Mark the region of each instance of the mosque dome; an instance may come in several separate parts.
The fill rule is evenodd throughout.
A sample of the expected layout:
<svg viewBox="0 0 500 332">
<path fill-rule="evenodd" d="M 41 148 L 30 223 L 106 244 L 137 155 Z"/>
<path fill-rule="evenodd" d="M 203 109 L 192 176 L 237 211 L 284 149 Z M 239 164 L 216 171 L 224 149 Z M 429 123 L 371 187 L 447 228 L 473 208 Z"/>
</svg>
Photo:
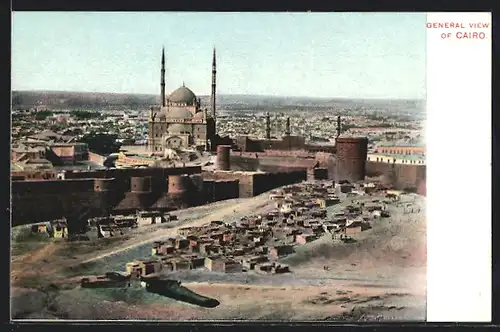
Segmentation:
<svg viewBox="0 0 500 332">
<path fill-rule="evenodd" d="M 194 101 L 196 98 L 196 96 L 193 91 L 183 85 L 183 86 L 179 88 L 174 91 L 169 95 L 168 100 L 173 103 L 184 103 L 191 106 L 194 105 Z"/>
<path fill-rule="evenodd" d="M 168 127 L 168 133 L 173 134 L 180 134 L 184 132 L 189 132 L 189 126 L 177 123 Z"/>
<path fill-rule="evenodd" d="M 191 112 L 192 111 L 190 111 L 184 107 L 169 107 L 169 109 L 167 113 L 167 117 L 169 118 L 182 119 L 191 119 L 193 116 Z"/>
<path fill-rule="evenodd" d="M 156 114 L 156 118 L 160 120 L 164 120 L 165 119 L 168 112 L 168 108 L 166 107 L 162 107 Z"/>
</svg>

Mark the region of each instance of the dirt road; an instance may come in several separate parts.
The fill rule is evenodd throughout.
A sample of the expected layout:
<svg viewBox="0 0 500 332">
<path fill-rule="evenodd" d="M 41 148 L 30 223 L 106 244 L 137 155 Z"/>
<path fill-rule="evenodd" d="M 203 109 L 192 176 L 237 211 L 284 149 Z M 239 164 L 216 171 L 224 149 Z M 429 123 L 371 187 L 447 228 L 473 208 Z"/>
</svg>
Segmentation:
<svg viewBox="0 0 500 332">
<path fill-rule="evenodd" d="M 45 245 L 37 251 L 27 253 L 21 256 L 16 258 L 12 263 L 11 278 L 14 279 L 18 278 L 23 275 L 28 274 L 34 271 L 33 264 L 46 258 L 51 256 L 57 249 L 57 243 L 52 242 Z"/>
</svg>

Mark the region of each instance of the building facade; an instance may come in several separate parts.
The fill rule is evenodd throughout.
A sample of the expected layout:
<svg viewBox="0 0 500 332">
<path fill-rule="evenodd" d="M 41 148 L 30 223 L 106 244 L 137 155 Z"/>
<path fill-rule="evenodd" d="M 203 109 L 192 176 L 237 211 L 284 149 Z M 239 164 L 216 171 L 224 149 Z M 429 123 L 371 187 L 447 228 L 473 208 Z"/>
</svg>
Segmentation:
<svg viewBox="0 0 500 332">
<path fill-rule="evenodd" d="M 152 107 L 148 122 L 148 143 L 149 151 L 155 154 L 162 154 L 169 149 L 176 149 L 194 147 L 208 151 L 216 134 L 215 86 L 216 76 L 216 56 L 214 48 L 212 66 L 211 112 L 201 107 L 201 100 L 196 96 L 194 92 L 184 85 L 175 90 L 167 98 L 165 95 L 165 53 L 162 49 L 161 72 L 161 105 L 158 107 Z"/>
</svg>

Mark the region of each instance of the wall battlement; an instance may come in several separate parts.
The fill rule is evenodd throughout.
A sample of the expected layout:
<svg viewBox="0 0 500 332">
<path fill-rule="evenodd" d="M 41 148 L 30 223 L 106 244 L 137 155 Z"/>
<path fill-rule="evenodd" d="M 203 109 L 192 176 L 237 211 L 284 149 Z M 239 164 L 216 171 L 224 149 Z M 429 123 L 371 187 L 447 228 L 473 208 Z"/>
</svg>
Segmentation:
<svg viewBox="0 0 500 332">
<path fill-rule="evenodd" d="M 106 177 L 94 178 L 71 178 L 63 180 L 12 181 L 12 222 L 13 226 L 57 219 L 65 217 L 74 220 L 96 216 L 102 216 L 108 213 L 133 213 L 137 210 L 150 209 L 170 211 L 180 208 L 240 197 L 252 197 L 277 187 L 306 180 L 307 173 L 305 169 L 296 171 L 267 173 L 263 172 L 241 172 L 221 171 L 202 173 L 200 166 L 195 168 L 163 169 L 127 170 L 119 170 L 121 172 L 97 173 Z M 187 169 L 191 171 L 191 175 L 183 174 L 182 171 Z M 80 172 L 94 175 L 97 172 Z"/>
</svg>

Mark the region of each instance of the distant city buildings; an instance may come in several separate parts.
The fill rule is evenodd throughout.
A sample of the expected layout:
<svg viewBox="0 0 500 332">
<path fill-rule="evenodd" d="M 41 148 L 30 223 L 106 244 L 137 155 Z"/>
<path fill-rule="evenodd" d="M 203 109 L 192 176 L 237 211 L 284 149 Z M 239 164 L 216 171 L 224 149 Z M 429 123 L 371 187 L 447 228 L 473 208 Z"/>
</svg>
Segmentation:
<svg viewBox="0 0 500 332">
<path fill-rule="evenodd" d="M 13 170 L 19 171 L 45 169 L 50 169 L 56 166 L 74 165 L 80 162 L 88 160 L 88 146 L 84 143 L 74 142 L 74 137 L 62 135 L 46 130 L 34 135 L 31 135 L 20 140 L 13 142 L 11 150 L 11 165 Z"/>
</svg>

